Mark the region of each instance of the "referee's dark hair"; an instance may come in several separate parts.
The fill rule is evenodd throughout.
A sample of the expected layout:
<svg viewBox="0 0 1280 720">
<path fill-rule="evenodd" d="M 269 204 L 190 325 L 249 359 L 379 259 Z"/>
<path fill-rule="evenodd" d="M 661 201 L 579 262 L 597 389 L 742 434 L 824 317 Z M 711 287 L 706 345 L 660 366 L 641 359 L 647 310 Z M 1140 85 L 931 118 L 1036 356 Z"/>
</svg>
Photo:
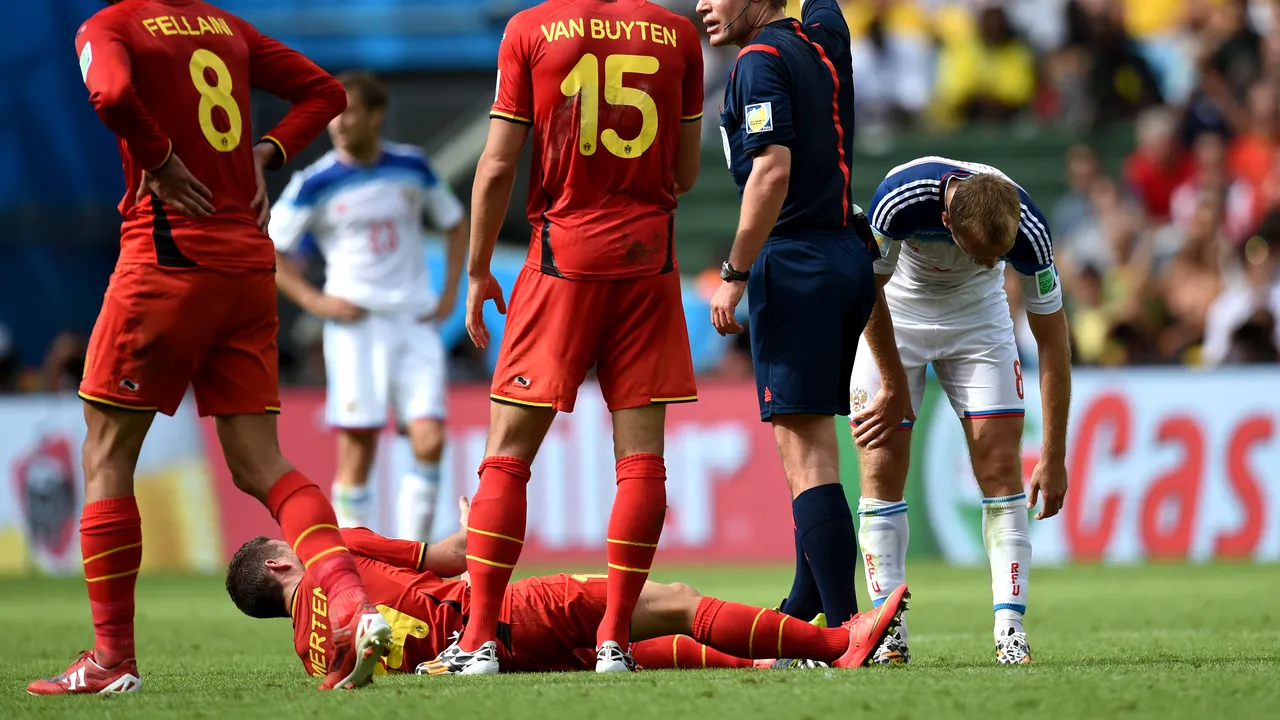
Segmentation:
<svg viewBox="0 0 1280 720">
<path fill-rule="evenodd" d="M 951 230 L 961 248 L 972 256 L 986 259 L 997 258 L 1009 252 L 1015 242 L 1021 214 L 1021 201 L 1016 187 L 1009 181 L 995 174 L 982 173 L 973 175 L 959 183 L 946 209 Z"/>
<path fill-rule="evenodd" d="M 338 75 L 337 79 L 349 93 L 355 97 L 361 105 L 370 110 L 376 110 L 385 109 L 388 101 L 388 92 L 384 83 L 373 73 L 366 71 L 349 71 Z"/>
<path fill-rule="evenodd" d="M 289 612 L 282 594 L 282 585 L 265 563 L 269 560 L 279 558 L 279 553 L 273 540 L 264 536 L 258 536 L 241 546 L 229 564 L 225 582 L 226 590 L 238 609 L 249 617 L 260 618 L 289 617 Z"/>
</svg>

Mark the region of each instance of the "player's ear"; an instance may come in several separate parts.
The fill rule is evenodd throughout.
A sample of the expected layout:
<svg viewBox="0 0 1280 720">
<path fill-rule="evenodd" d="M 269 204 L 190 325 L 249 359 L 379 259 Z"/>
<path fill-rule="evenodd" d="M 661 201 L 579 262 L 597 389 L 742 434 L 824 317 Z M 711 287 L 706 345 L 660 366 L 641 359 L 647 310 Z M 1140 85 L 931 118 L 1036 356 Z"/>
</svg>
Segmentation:
<svg viewBox="0 0 1280 720">
<path fill-rule="evenodd" d="M 285 570 L 289 568 L 290 564 L 287 560 L 280 558 L 272 558 L 265 560 L 264 564 L 270 569 L 277 572 Z"/>
<path fill-rule="evenodd" d="M 941 214 L 941 221 L 944 227 L 950 230 L 952 229 L 949 218 L 949 213 L 944 209 Z"/>
</svg>

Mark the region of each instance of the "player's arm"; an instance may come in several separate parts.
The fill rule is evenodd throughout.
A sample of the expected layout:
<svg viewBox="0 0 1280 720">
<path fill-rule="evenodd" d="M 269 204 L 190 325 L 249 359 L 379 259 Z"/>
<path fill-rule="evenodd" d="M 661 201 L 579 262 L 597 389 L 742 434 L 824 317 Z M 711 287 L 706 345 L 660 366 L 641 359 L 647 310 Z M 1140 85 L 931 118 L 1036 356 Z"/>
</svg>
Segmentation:
<svg viewBox="0 0 1280 720">
<path fill-rule="evenodd" d="M 388 538 L 362 527 L 355 528 L 342 528 L 340 531 L 345 545 L 352 554 L 383 562 L 392 566 L 420 571 L 424 569 L 427 543 Z"/>
<path fill-rule="evenodd" d="M 126 142 L 130 154 L 144 169 L 155 170 L 165 164 L 172 154 L 172 142 L 145 108 L 133 84 L 131 56 L 123 36 L 114 25 L 115 14 L 93 17 L 84 24 L 75 41 L 83 79 L 90 93 L 90 102 L 104 124 Z"/>
<path fill-rule="evenodd" d="M 514 185 L 519 155 L 532 124 L 533 104 L 531 68 L 518 23 L 520 14 L 509 22 L 499 49 L 498 64 L 498 85 L 486 144 L 478 163 L 472 191 L 472 215 L 467 269 L 468 283 L 466 326 L 474 345 L 483 348 L 488 345 L 489 334 L 483 320 L 484 301 L 493 299 L 500 313 L 506 310 L 501 288 L 491 273 L 492 255 Z"/>
<path fill-rule="evenodd" d="M 1043 506 L 1035 518 L 1045 519 L 1058 513 L 1064 501 L 1068 482 L 1065 459 L 1071 387 L 1069 328 L 1063 307 L 1061 287 L 1046 233 L 1041 258 L 1049 262 L 1040 267 L 1017 261 L 1010 262 L 1022 277 L 1023 295 L 1029 326 L 1038 346 L 1038 371 L 1042 402 L 1043 436 L 1040 461 L 1033 472 L 1028 507 L 1034 507 L 1039 495 L 1043 494 Z"/>
<path fill-rule="evenodd" d="M 816 25 L 841 34 L 843 39 L 848 43 L 850 39 L 850 34 L 847 23 L 839 4 L 836 0 L 803 0 L 801 7 L 801 23 L 806 26 Z"/>
<path fill-rule="evenodd" d="M 790 185 L 791 153 L 787 145 L 795 136 L 791 118 L 789 89 L 781 59 L 770 52 L 746 50 L 738 57 L 728 93 L 734 108 L 741 114 L 744 127 L 743 151 L 752 157 L 752 168 L 744 186 L 738 226 L 728 260 L 731 267 L 738 272 L 749 271 L 776 224 Z M 746 282 L 725 280 L 712 298 L 710 312 L 713 326 L 722 334 L 743 332 L 743 327 L 736 321 L 736 308 L 745 290 Z"/>
<path fill-rule="evenodd" d="M 443 288 L 433 318 L 443 320 L 450 315 L 456 303 L 457 291 L 467 251 L 468 219 L 461 203 L 448 185 L 436 172 L 424 155 L 423 160 L 424 207 L 426 214 L 434 227 L 445 231 L 446 253 L 446 274 Z"/>
<path fill-rule="evenodd" d="M 530 125 L 495 116 L 491 121 L 486 144 L 478 163 L 473 186 L 470 243 L 468 258 L 468 273 L 471 278 L 486 277 L 489 272 L 495 244 L 505 216 L 515 180 L 519 155 L 529 131 Z"/>
<path fill-rule="evenodd" d="M 279 291 L 305 311 L 322 318 L 341 320 L 355 320 L 363 315 L 363 310 L 351 303 L 325 294 L 308 280 L 299 266 L 296 257 L 303 243 L 303 239 L 311 229 L 314 213 L 314 198 L 310 193 L 303 173 L 296 173 L 271 210 L 268 231 L 276 249 L 276 280 Z"/>
<path fill-rule="evenodd" d="M 241 23 L 250 51 L 250 82 L 252 86 L 266 91 L 290 102 L 292 107 L 283 119 L 261 139 L 275 146 L 277 153 L 269 168 L 277 169 L 314 140 L 331 120 L 346 108 L 346 92 L 340 83 L 303 55 L 271 37 L 259 33 L 247 23 Z"/>
<path fill-rule="evenodd" d="M 685 43 L 686 53 L 686 64 L 682 87 L 681 114 L 681 123 L 674 176 L 675 194 L 679 197 L 693 188 L 700 170 L 702 121 L 704 100 L 704 69 L 701 45 L 697 40 L 698 34 L 691 21 L 686 20 L 687 36 L 693 38 L 693 42 Z"/>
<path fill-rule="evenodd" d="M 738 60 L 733 95 L 734 106 L 744 115 L 744 123 L 748 125 L 744 134 L 743 149 L 752 159 L 752 168 L 744 190 L 739 223 L 729 260 L 734 269 L 745 270 L 751 267 L 776 224 L 790 185 L 791 153 L 787 144 L 795 138 L 791 115 L 789 90 L 781 58 L 768 52 L 745 52 Z M 753 112 L 763 114 L 761 125 L 764 129 L 752 133 L 745 118 Z"/>
<path fill-rule="evenodd" d="M 873 263 L 876 281 L 876 301 L 864 331 L 863 336 L 881 377 L 881 388 L 866 409 L 850 418 L 853 424 L 852 436 L 858 445 L 869 449 L 882 448 L 905 421 L 915 421 L 909 384 L 898 350 L 892 321 L 883 288 L 892 277 L 901 248 L 901 240 L 891 236 L 889 227 L 879 228 L 873 223 L 886 201 L 886 196 L 895 186 L 889 182 L 883 182 L 872 197 L 870 216 L 867 229 L 880 254 Z"/>
</svg>

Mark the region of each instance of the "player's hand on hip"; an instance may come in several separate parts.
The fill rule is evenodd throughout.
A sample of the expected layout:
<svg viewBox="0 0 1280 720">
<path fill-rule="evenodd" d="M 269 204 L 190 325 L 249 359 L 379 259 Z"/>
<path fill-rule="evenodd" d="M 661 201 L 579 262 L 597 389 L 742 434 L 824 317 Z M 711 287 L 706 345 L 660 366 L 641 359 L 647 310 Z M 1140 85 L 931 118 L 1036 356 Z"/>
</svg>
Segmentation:
<svg viewBox="0 0 1280 720">
<path fill-rule="evenodd" d="M 490 337 L 483 318 L 483 305 L 488 300 L 493 300 L 499 313 L 506 314 L 506 306 L 501 286 L 490 271 L 483 276 L 470 276 L 468 282 L 466 326 L 469 335 L 474 345 L 482 349 L 487 347 Z"/>
<path fill-rule="evenodd" d="M 366 315 L 365 309 L 342 298 L 326 294 L 316 295 L 314 300 L 307 305 L 305 309 L 312 314 L 323 319 L 345 322 L 352 322 L 360 319 Z"/>
<path fill-rule="evenodd" d="M 895 432 L 899 430 L 904 420 L 914 422 L 916 418 L 912 408 L 910 392 L 882 387 L 865 409 L 851 417 L 851 421 L 854 425 L 852 432 L 853 439 L 858 446 L 867 449 L 876 449 L 887 445 Z"/>
<path fill-rule="evenodd" d="M 140 203 L 144 201 L 147 195 L 154 194 L 162 201 L 184 215 L 191 217 L 208 217 L 216 210 L 210 201 L 212 195 L 208 188 L 201 183 L 193 176 L 179 157 L 174 153 L 164 165 L 152 171 L 144 171 L 135 200 Z"/>
<path fill-rule="evenodd" d="M 265 178 L 265 169 L 270 163 L 276 151 L 275 146 L 268 143 L 260 143 L 253 148 L 256 189 L 250 208 L 258 210 L 258 225 L 265 233 L 268 229 L 270 214 L 270 206 Z"/>
<path fill-rule="evenodd" d="M 741 300 L 746 288 L 746 282 L 724 280 L 713 295 L 710 307 L 711 321 L 716 330 L 723 336 L 743 332 L 744 328 L 736 319 L 736 309 Z"/>
<path fill-rule="evenodd" d="M 1028 509 L 1033 509 L 1039 500 L 1044 499 L 1041 509 L 1034 517 L 1038 520 L 1047 519 L 1056 515 L 1062 508 L 1068 487 L 1068 476 L 1064 462 L 1049 462 L 1043 459 L 1034 468 L 1030 486 L 1030 494 L 1028 500 Z"/>
</svg>

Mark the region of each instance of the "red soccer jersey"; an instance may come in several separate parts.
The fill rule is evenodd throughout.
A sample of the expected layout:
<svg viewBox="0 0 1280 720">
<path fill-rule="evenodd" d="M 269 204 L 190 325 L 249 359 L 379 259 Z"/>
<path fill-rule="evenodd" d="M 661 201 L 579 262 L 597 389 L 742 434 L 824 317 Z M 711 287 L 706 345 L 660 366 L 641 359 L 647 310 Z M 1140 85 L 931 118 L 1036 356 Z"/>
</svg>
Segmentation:
<svg viewBox="0 0 1280 720">
<path fill-rule="evenodd" d="M 92 103 L 102 121 L 117 135 L 127 189 L 118 209 L 124 217 L 119 263 L 186 267 L 195 266 L 270 268 L 274 262 L 274 244 L 257 226 L 257 214 L 250 206 L 256 188 L 250 131 L 250 87 L 259 88 L 293 102 L 293 109 L 264 138 L 276 144 L 285 159 L 308 145 L 345 106 L 345 92 L 339 83 L 302 55 L 275 40 L 262 35 L 242 19 L 199 0 L 126 0 L 99 11 L 80 28 L 75 39 L 81 70 Z M 174 153 L 211 192 L 215 213 L 209 218 L 188 218 L 166 207 L 155 196 L 138 204 L 134 199 L 144 170 L 159 167 Z"/>
<path fill-rule="evenodd" d="M 515 15 L 509 22 L 499 51 L 497 94 L 490 116 L 533 126 L 534 145 L 527 209 L 533 229 L 527 264 L 549 274 L 573 279 L 635 277 L 670 271 L 676 268 L 674 244 L 674 174 L 681 122 L 701 119 L 703 96 L 703 68 L 700 37 L 690 20 L 644 0 L 549 0 Z"/>
<path fill-rule="evenodd" d="M 424 552 L 422 543 L 384 538 L 370 531 L 358 529 L 342 529 L 344 541 L 354 556 L 361 578 L 371 601 L 388 620 L 393 631 L 391 652 L 381 660 L 385 670 L 413 672 L 418 663 L 434 658 L 450 644 L 452 635 L 463 628 L 463 617 L 469 609 L 468 586 L 463 580 L 442 580 L 432 573 L 419 570 Z M 327 671 L 333 651 L 327 597 L 308 573 L 299 585 L 292 603 L 291 614 L 295 631 L 295 649 L 308 673 L 320 677 Z"/>
</svg>

